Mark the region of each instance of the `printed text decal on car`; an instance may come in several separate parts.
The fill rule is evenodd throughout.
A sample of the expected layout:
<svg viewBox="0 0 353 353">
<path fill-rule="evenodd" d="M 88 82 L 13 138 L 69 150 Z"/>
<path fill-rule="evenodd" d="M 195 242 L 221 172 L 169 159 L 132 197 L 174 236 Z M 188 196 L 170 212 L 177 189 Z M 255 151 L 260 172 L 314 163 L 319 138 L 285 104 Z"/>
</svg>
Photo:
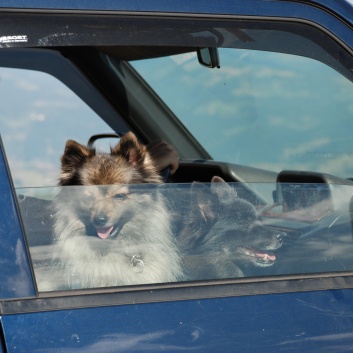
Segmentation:
<svg viewBox="0 0 353 353">
<path fill-rule="evenodd" d="M 28 42 L 28 40 L 27 35 L 14 35 L 12 36 L 1 36 L 0 39 L 0 43 L 11 43 L 24 42 Z"/>
</svg>

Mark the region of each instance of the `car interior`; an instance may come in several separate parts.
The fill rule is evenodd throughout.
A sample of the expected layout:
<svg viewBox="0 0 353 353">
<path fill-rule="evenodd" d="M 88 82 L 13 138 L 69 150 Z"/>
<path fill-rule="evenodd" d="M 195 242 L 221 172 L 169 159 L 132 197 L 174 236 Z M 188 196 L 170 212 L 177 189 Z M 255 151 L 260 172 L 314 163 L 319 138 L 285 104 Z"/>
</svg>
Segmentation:
<svg viewBox="0 0 353 353">
<path fill-rule="evenodd" d="M 94 45 L 64 46 L 60 37 L 48 37 L 41 40 L 49 46 L 43 48 L 13 48 L 1 50 L 0 67 L 11 70 L 26 70 L 48 74 L 64 84 L 100 118 L 111 132 L 93 129 L 83 142 L 92 147 L 98 138 L 89 139 L 94 135 L 101 134 L 99 138 L 112 137 L 112 133 L 124 134 L 131 130 L 146 144 L 157 139 L 162 139 L 174 146 L 180 157 L 180 165 L 176 173 L 168 177 L 166 184 L 210 183 L 213 177 L 217 176 L 239 188 L 238 194 L 256 206 L 267 225 L 289 234 L 278 253 L 278 257 L 284 261 L 282 267 L 275 269 L 256 269 L 251 276 L 270 276 L 330 271 L 344 271 L 353 269 L 353 263 L 349 258 L 352 248 L 351 195 L 345 191 L 353 186 L 352 175 L 341 176 L 316 170 L 282 169 L 253 165 L 224 160 L 215 157 L 166 103 L 137 68 L 140 63 L 148 63 L 156 59 L 193 56 L 191 67 L 202 67 L 203 73 L 217 72 L 223 68 L 224 57 L 220 49 L 227 47 L 246 51 L 277 53 L 290 57 L 298 57 L 318 61 L 337 73 L 351 84 L 353 80 L 350 54 L 340 47 L 339 43 L 327 39 L 327 34 L 302 24 L 274 22 L 240 22 L 239 27 L 234 27 L 234 22 L 208 23 L 197 21 L 187 25 L 182 21 L 171 27 L 170 32 L 156 31 L 150 22 L 148 29 L 131 28 L 126 22 L 124 31 L 130 34 L 129 41 L 123 36 L 118 39 L 111 32 L 112 28 L 107 28 L 108 38 L 106 45 L 98 46 Z M 17 152 L 11 150 L 11 142 L 6 127 L 2 129 L 2 139 L 17 193 L 19 207 L 30 249 L 51 244 L 54 238 L 47 230 L 52 228 L 53 214 L 52 201 L 47 197 L 39 198 L 27 190 L 30 186 L 56 188 L 56 183 L 39 185 L 20 184 L 17 180 L 17 170 L 22 171 L 17 164 Z M 207 140 L 218 139 L 217 125 Z M 34 260 L 34 266 L 44 266 L 46 259 Z M 174 86 L 177 82 L 167 82 L 164 90 Z M 196 130 L 202 130 L 204 122 L 200 119 Z M 37 114 L 33 119 L 39 122 L 45 118 Z M 60 152 L 56 151 L 57 165 L 64 146 Z M 309 255 L 314 251 L 318 252 L 316 258 Z M 259 150 L 264 148 L 266 144 L 257 146 Z M 60 137 L 66 138 L 64 129 Z M 143 45 L 147 37 L 149 45 Z M 320 243 L 312 241 L 320 237 Z M 21 132 L 17 139 L 21 141 Z M 263 187 L 255 188 L 260 183 Z M 315 145 L 312 150 L 316 153 Z"/>
</svg>

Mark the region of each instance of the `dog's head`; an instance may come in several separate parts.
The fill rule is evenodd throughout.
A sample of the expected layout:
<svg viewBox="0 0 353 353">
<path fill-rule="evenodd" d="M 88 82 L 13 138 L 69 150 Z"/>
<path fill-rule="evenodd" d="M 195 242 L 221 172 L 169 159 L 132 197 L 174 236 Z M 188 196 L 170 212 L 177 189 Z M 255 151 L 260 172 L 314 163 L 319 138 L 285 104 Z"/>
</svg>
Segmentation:
<svg viewBox="0 0 353 353">
<path fill-rule="evenodd" d="M 101 185 L 124 184 L 157 183 L 162 183 L 161 177 L 156 169 L 155 165 L 147 150 L 145 145 L 141 144 L 133 133 L 130 132 L 123 136 L 117 145 L 111 149 L 110 153 L 97 153 L 95 149 L 88 148 L 72 140 L 68 140 L 66 144 L 64 153 L 61 159 L 61 173 L 59 181 L 59 185 L 63 186 L 72 185 Z"/>
<path fill-rule="evenodd" d="M 123 136 L 117 145 L 108 153 L 97 153 L 94 149 L 90 149 L 72 140 L 67 141 L 64 154 L 61 159 L 61 173 L 59 185 L 63 187 L 60 196 L 63 204 L 77 215 L 86 229 L 85 234 L 97 236 L 102 239 L 113 239 L 117 236 L 133 215 L 142 214 L 157 196 L 153 191 L 153 185 L 144 192 L 133 185 L 140 184 L 160 184 L 162 180 L 145 146 L 139 143 L 134 134 L 130 132 Z"/>
<path fill-rule="evenodd" d="M 113 240 L 123 233 L 125 240 L 135 234 L 135 238 L 138 234 L 145 234 L 140 224 L 145 224 L 146 228 L 150 221 L 151 213 L 159 211 L 158 207 L 161 207 L 160 196 L 153 185 L 144 187 L 125 184 L 126 185 L 108 185 L 84 186 L 68 188 L 60 198 L 72 200 L 66 204 L 71 214 L 71 218 L 76 217 L 80 220 L 80 224 L 85 227 L 85 231 L 78 234 Z M 130 222 L 133 218 L 135 222 Z"/>
<path fill-rule="evenodd" d="M 195 184 L 195 191 L 193 194 L 196 198 L 197 206 L 193 208 L 193 226 L 195 229 L 195 220 L 198 219 L 197 226 L 203 231 L 198 233 L 199 237 L 194 244 L 197 246 L 205 247 L 211 251 L 216 250 L 226 252 L 243 261 L 252 263 L 258 266 L 270 266 L 275 262 L 276 256 L 271 252 L 281 247 L 283 239 L 286 234 L 278 230 L 267 226 L 263 224 L 255 207 L 245 199 L 238 197 L 236 189 L 219 177 L 213 177 L 209 190 L 199 184 Z"/>
</svg>

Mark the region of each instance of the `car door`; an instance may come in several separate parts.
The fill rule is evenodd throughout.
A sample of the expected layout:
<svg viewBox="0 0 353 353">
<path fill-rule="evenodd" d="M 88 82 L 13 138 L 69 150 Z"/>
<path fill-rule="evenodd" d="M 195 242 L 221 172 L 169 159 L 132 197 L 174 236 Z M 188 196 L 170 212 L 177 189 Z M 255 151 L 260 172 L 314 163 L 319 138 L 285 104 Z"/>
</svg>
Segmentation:
<svg viewBox="0 0 353 353">
<path fill-rule="evenodd" d="M 351 163 L 352 36 L 349 21 L 352 11 L 347 2 L 330 9 L 319 3 L 243 1 L 238 4 L 148 4 L 139 6 L 132 2 L 121 8 L 116 4 L 101 3 L 100 9 L 56 9 L 0 10 L 2 19 L 0 61 L 0 87 L 3 100 L 0 110 L 0 162 L 1 316 L 0 352 L 64 352 L 213 351 L 350 351 L 352 346 L 352 280 Z M 85 286 L 75 272 L 67 279 L 53 260 L 52 249 L 58 235 L 53 228 L 57 214 L 56 201 L 61 158 L 67 139 L 75 139 L 85 146 L 90 136 L 103 132 L 125 133 L 133 130 L 143 143 L 164 139 L 175 146 L 181 159 L 178 171 L 158 190 L 168 201 L 176 239 L 200 234 L 200 244 L 191 237 L 192 248 L 182 256 L 192 272 L 178 281 L 106 286 Z M 228 229 L 221 221 L 236 199 L 262 216 L 254 224 L 277 230 L 282 245 L 272 252 L 246 250 L 257 261 L 235 262 L 237 271 L 228 273 L 236 253 L 227 251 L 239 229 L 234 215 L 244 216 L 243 210 L 226 218 Z M 219 68 L 204 68 L 199 47 L 219 56 Z M 66 195 L 68 207 L 87 193 L 79 187 Z M 156 188 L 136 186 L 134 195 L 154 195 Z M 215 175 L 228 182 L 217 187 L 210 182 Z M 225 236 L 222 250 L 214 239 L 224 232 Z M 47 280 L 59 284 L 55 290 L 45 288 Z M 196 228 L 189 229 L 191 216 Z M 206 235 L 197 231 L 209 227 Z M 132 270 L 139 263 L 131 261 Z"/>
</svg>

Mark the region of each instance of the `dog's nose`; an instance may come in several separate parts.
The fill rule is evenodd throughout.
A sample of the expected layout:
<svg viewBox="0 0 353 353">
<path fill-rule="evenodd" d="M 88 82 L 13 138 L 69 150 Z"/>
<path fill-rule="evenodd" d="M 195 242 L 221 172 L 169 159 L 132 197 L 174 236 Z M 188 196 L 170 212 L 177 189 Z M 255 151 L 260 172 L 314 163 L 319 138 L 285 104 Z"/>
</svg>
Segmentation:
<svg viewBox="0 0 353 353">
<path fill-rule="evenodd" d="M 287 235 L 285 232 L 280 232 L 282 233 L 279 233 L 275 236 L 279 239 L 281 239 Z"/>
<path fill-rule="evenodd" d="M 93 222 L 95 226 L 105 226 L 108 220 L 108 217 L 106 215 L 102 214 L 98 214 L 93 218 Z"/>
<path fill-rule="evenodd" d="M 283 242 L 283 238 L 287 236 L 287 233 L 285 232 L 281 232 L 276 235 L 277 240 L 281 243 Z"/>
</svg>

